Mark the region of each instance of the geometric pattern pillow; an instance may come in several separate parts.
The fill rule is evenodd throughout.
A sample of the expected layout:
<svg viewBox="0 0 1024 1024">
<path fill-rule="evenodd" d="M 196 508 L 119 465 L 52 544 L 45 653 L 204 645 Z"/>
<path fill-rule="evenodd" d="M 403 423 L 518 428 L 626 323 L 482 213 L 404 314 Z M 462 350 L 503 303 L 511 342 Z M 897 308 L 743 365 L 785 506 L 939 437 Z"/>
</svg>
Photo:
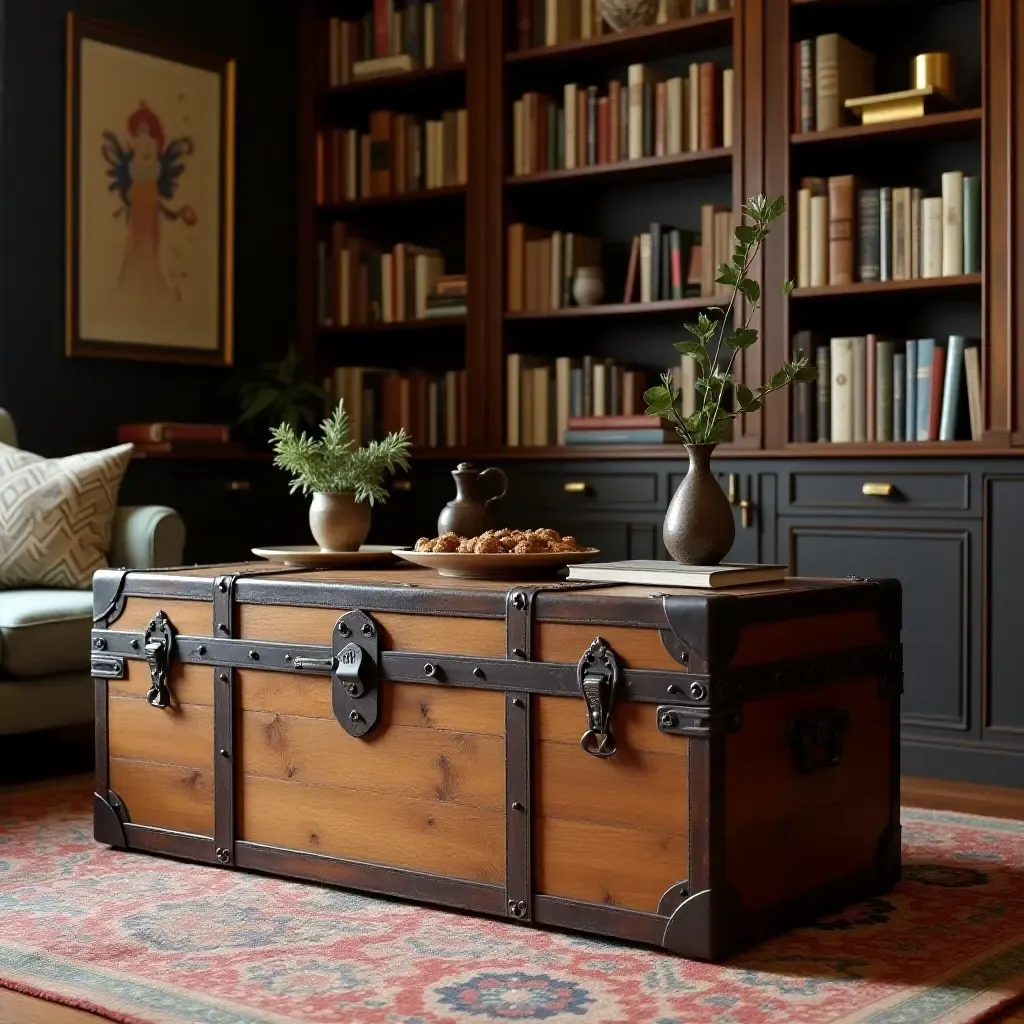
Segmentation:
<svg viewBox="0 0 1024 1024">
<path fill-rule="evenodd" d="M 81 589 L 91 587 L 94 571 L 106 567 L 119 488 L 131 458 L 133 445 L 126 444 L 100 452 L 86 453 L 58 459 L 48 459 L 0 443 L 0 589 L 33 586 Z"/>
</svg>

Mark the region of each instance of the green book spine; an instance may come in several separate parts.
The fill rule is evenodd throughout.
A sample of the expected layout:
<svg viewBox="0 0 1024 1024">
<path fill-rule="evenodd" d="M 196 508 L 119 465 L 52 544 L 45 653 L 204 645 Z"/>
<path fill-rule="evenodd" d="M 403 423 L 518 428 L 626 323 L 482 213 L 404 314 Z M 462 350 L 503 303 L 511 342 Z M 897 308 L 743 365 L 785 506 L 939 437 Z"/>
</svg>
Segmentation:
<svg viewBox="0 0 1024 1024">
<path fill-rule="evenodd" d="M 653 156 L 655 151 L 654 112 L 654 88 L 652 83 L 648 81 L 643 83 L 643 153 L 645 157 Z"/>
<path fill-rule="evenodd" d="M 893 415 L 893 364 L 894 346 L 892 341 L 878 340 L 876 347 L 876 366 L 875 439 L 880 442 L 892 441 Z"/>
<path fill-rule="evenodd" d="M 981 187 L 980 178 L 975 176 L 964 177 L 963 188 L 963 239 L 964 249 L 963 268 L 965 274 L 980 273 L 982 269 L 981 234 Z"/>
</svg>

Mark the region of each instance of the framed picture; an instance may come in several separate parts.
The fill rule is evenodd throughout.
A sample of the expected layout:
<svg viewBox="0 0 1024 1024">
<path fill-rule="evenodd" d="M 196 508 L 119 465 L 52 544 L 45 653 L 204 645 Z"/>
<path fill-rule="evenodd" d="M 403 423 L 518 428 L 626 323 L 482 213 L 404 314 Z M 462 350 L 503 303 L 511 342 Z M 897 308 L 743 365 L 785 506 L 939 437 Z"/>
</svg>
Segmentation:
<svg viewBox="0 0 1024 1024">
<path fill-rule="evenodd" d="M 76 355 L 229 365 L 233 355 L 233 271 L 235 132 L 235 61 L 214 57 L 128 29 L 78 17 L 68 14 L 66 236 L 66 353 Z"/>
</svg>

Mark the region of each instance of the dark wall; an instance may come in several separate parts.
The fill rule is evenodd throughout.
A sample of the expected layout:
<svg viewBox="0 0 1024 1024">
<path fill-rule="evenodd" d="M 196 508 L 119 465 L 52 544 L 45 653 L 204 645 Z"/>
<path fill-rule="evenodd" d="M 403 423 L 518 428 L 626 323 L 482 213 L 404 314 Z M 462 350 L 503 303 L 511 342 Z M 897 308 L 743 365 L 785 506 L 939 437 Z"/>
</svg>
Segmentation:
<svg viewBox="0 0 1024 1024">
<path fill-rule="evenodd" d="M 52 456 L 113 444 L 119 422 L 186 419 L 231 423 L 237 416 L 237 384 L 257 362 L 283 354 L 295 333 L 297 5 L 291 0 L 79 0 L 0 0 L 3 9 L 2 106 L 0 145 L 0 404 L 14 414 L 24 447 Z M 235 318 L 235 368 L 217 369 L 101 359 L 67 358 L 64 354 L 64 287 L 65 17 L 70 7 L 80 14 L 109 20 L 210 47 L 238 59 Z"/>
</svg>

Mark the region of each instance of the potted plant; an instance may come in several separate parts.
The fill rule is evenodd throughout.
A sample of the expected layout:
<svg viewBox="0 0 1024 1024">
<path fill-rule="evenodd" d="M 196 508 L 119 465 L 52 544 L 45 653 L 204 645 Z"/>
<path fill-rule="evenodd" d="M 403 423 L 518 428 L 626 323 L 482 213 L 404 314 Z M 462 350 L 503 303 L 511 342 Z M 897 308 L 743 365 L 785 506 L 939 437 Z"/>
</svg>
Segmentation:
<svg viewBox="0 0 1024 1024">
<path fill-rule="evenodd" d="M 281 361 L 262 363 L 257 377 L 244 383 L 240 395 L 242 413 L 238 421 L 238 430 L 254 443 L 258 436 L 260 445 L 265 441 L 267 429 L 280 422 L 287 423 L 295 429 L 313 428 L 320 422 L 328 403 L 328 393 L 310 381 L 300 353 L 292 345 Z"/>
<path fill-rule="evenodd" d="M 731 262 L 719 264 L 716 282 L 732 289 L 728 308 L 713 307 L 685 328 L 695 338 L 674 344 L 679 353 L 698 362 L 697 409 L 689 416 L 682 416 L 680 390 L 673 385 L 671 374 L 662 374 L 661 384 L 645 392 L 646 413 L 669 421 L 687 450 L 691 468 L 673 496 L 663 526 L 663 540 L 670 555 L 681 564 L 716 565 L 727 555 L 736 536 L 731 506 L 710 470 L 710 458 L 716 446 L 725 437 L 729 422 L 741 414 L 759 411 L 767 395 L 797 382 L 815 381 L 818 372 L 800 352 L 755 390 L 735 381 L 732 372 L 738 353 L 751 347 L 758 339 L 758 332 L 749 325 L 761 299 L 760 286 L 747 274 L 770 230 L 770 225 L 784 215 L 786 204 L 783 196 L 769 202 L 763 194 L 750 198 L 742 210 L 744 221 L 735 230 L 735 251 Z M 731 327 L 739 296 L 746 300 L 747 314 L 741 326 Z M 732 409 L 723 406 L 723 398 L 730 389 L 733 396 Z M 786 280 L 782 289 L 785 296 L 791 292 L 794 282 Z"/>
<path fill-rule="evenodd" d="M 303 432 L 299 435 L 290 423 L 285 422 L 272 429 L 274 465 L 291 474 L 290 492 L 301 491 L 312 498 L 309 517 L 311 531 L 316 541 L 324 551 L 355 551 L 363 544 L 369 532 L 372 504 L 387 501 L 388 493 L 383 484 L 384 477 L 398 468 L 408 468 L 409 439 L 404 430 L 390 434 L 382 441 L 371 441 L 366 447 L 356 448 L 343 400 L 322 424 L 322 439 L 315 439 Z"/>
</svg>

